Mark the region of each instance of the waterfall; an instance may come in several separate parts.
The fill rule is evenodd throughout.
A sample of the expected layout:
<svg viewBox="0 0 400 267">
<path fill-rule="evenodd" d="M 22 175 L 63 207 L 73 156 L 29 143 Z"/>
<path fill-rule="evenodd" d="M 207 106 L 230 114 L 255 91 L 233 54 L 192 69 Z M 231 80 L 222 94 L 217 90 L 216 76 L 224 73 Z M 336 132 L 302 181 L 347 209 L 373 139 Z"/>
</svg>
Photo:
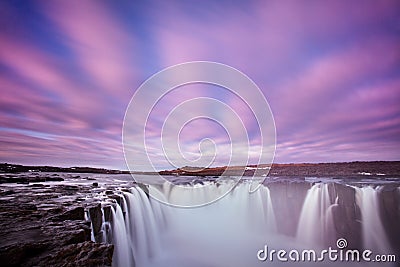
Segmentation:
<svg viewBox="0 0 400 267">
<path fill-rule="evenodd" d="M 302 209 L 298 225 L 296 237 L 299 242 L 304 242 L 313 247 L 322 247 L 329 244 L 334 231 L 333 226 L 332 209 L 336 204 L 331 202 L 328 188 L 329 184 L 318 183 L 314 185 L 308 190 Z"/>
<path fill-rule="evenodd" d="M 234 266 L 266 266 L 266 262 L 259 261 L 256 256 L 256 252 L 265 245 L 272 249 L 326 249 L 330 246 L 336 248 L 336 238 L 338 238 L 334 222 L 338 221 L 336 209 L 342 212 L 346 208 L 359 205 L 361 213 L 362 235 L 364 247 L 372 250 L 376 253 L 388 253 L 390 247 L 379 215 L 379 190 L 367 187 L 348 190 L 348 186 L 329 183 L 318 183 L 308 187 L 289 183 L 284 187 L 275 187 L 274 198 L 272 200 L 268 184 L 251 193 L 245 181 L 235 186 L 226 196 L 215 202 L 197 208 L 178 208 L 161 203 L 150 197 L 139 187 L 133 187 L 128 190 L 115 190 L 121 200 L 112 204 L 110 222 L 105 222 L 103 209 L 103 241 L 115 244 L 113 267 L 129 266 L 142 267 L 188 266 L 192 267 L 209 266 L 213 267 Z M 168 190 L 167 198 L 178 199 L 190 198 L 195 202 L 210 198 L 210 194 L 219 194 L 231 186 L 228 181 L 202 188 L 195 194 L 179 194 L 185 191 L 163 187 Z M 282 196 L 295 197 L 296 202 L 303 203 L 300 214 L 294 215 L 283 210 L 285 206 L 275 210 L 274 205 Z M 278 217 L 297 222 L 297 235 L 278 232 L 276 218 Z M 310 266 L 307 262 L 275 262 L 269 262 L 270 266 Z M 336 262 L 324 262 L 324 266 L 338 266 Z M 348 266 L 360 266 L 349 262 Z"/>
<path fill-rule="evenodd" d="M 110 227 L 110 223 L 105 220 L 104 210 L 102 206 L 101 210 L 102 216 L 102 221 L 101 230 L 100 230 L 102 234 L 102 238 L 101 242 L 107 243 L 108 242 L 109 242 L 108 234 Z"/>
<path fill-rule="evenodd" d="M 160 227 L 157 223 L 157 219 L 161 218 L 163 215 L 155 216 L 155 210 L 159 212 L 159 209 L 153 209 L 153 206 L 158 206 L 151 204 L 147 196 L 142 189 L 134 187 L 128 192 L 123 193 L 127 204 L 126 217 L 125 221 L 127 230 L 126 233 L 129 238 L 130 248 L 136 263 L 140 266 L 150 260 L 158 249 L 158 244 L 157 239 L 159 236 Z"/>
<path fill-rule="evenodd" d="M 268 187 L 262 187 L 253 193 L 249 194 L 247 186 L 243 185 L 237 187 L 224 198 L 212 204 L 195 208 L 175 208 L 161 203 L 148 197 L 139 186 L 131 188 L 129 192 L 123 192 L 121 204 L 112 208 L 112 241 L 115 245 L 115 251 L 113 261 L 113 266 L 215 266 L 215 261 L 233 266 L 244 266 L 250 257 L 256 265 L 257 260 L 253 252 L 276 233 L 276 222 Z M 194 196 L 184 196 L 188 197 L 207 198 L 207 194 L 213 193 L 206 190 L 201 191 Z M 226 253 L 224 250 L 227 244 L 226 237 L 229 237 L 232 253 Z M 249 256 L 238 261 L 236 257 L 247 249 Z M 214 186 L 211 191 L 225 190 L 230 185 Z M 170 197 L 175 198 L 181 198 L 172 189 Z M 208 255 L 209 257 L 199 257 L 199 255 Z"/>
<path fill-rule="evenodd" d="M 113 242 L 115 246 L 114 248 L 113 263 L 116 266 L 133 266 L 132 255 L 128 241 L 126 228 L 125 226 L 125 222 L 122 210 L 120 206 L 116 204 L 116 207 L 112 206 L 111 212 L 112 216 L 112 232 Z"/>
<path fill-rule="evenodd" d="M 84 212 L 84 216 L 85 220 L 89 220 L 90 222 L 90 228 L 93 229 L 93 224 L 90 217 L 89 213 L 87 210 Z M 90 240 L 94 242 L 95 242 L 94 232 L 92 230 L 91 233 Z M 102 241 L 103 243 L 103 240 Z"/>
<path fill-rule="evenodd" d="M 356 202 L 359 207 L 361 211 L 362 234 L 363 244 L 364 248 L 369 249 L 378 253 L 386 253 L 390 250 L 390 246 L 386 236 L 385 230 L 381 220 L 380 212 L 379 199 L 379 193 L 380 187 L 374 188 L 370 186 L 359 188 L 356 187 Z"/>
</svg>

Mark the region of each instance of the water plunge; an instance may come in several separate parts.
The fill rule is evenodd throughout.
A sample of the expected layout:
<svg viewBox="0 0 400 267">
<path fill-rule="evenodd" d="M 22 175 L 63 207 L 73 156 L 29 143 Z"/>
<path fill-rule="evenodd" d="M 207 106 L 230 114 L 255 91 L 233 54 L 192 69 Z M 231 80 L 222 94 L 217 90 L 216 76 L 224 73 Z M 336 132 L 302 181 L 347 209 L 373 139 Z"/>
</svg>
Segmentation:
<svg viewBox="0 0 400 267">
<path fill-rule="evenodd" d="M 381 220 L 380 210 L 379 205 L 379 195 L 380 187 L 374 188 L 370 186 L 360 188 L 356 188 L 356 201 L 361 210 L 362 234 L 362 241 L 364 247 L 377 252 L 382 253 L 388 253 L 388 249 L 390 247 L 383 224 Z"/>
<path fill-rule="evenodd" d="M 284 191 L 271 193 L 269 188 L 274 189 L 275 184 L 268 184 L 250 195 L 246 183 L 241 183 L 222 199 L 209 205 L 195 208 L 177 208 L 165 205 L 147 196 L 141 188 L 135 187 L 121 193 L 121 203 L 113 206 L 111 217 L 111 237 L 103 240 L 115 244 L 113 266 L 148 266 L 152 267 L 171 266 L 266 266 L 287 266 L 288 262 L 261 262 L 257 259 L 256 252 L 265 246 L 275 249 L 323 249 L 330 245 L 336 250 L 336 238 L 345 237 L 352 248 L 367 248 L 376 253 L 388 253 L 393 250 L 387 238 L 380 214 L 379 195 L 379 188 L 365 187 L 361 188 L 329 183 L 308 184 L 303 181 L 301 187 L 295 183 L 286 183 Z M 289 216 L 285 206 L 290 206 L 290 202 L 284 204 L 279 200 L 292 198 L 303 207 Z M 177 196 L 171 191 L 169 197 L 195 197 L 200 198 L 222 189 L 218 186 L 229 186 L 225 184 L 209 187 L 206 191 L 194 196 Z M 293 222 L 280 227 L 285 219 Z M 327 263 L 323 266 L 338 266 L 334 263 Z M 306 262 L 304 266 L 311 265 Z M 360 222 L 362 227 L 357 227 Z M 298 262 L 293 265 L 299 266 Z"/>
</svg>

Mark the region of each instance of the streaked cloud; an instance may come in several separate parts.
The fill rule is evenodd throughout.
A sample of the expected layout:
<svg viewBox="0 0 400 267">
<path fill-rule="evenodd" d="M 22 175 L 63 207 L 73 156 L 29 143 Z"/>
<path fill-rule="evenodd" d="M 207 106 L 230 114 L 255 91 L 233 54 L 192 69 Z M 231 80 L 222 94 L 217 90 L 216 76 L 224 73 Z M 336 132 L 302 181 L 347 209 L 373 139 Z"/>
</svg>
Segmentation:
<svg viewBox="0 0 400 267">
<path fill-rule="evenodd" d="M 156 72 L 173 64 L 196 60 L 208 60 L 228 64 L 242 71 L 256 82 L 270 103 L 277 127 L 277 142 L 276 162 L 303 162 L 369 160 L 399 160 L 400 130 L 400 22 L 398 1 L 364 1 L 362 5 L 357 1 L 291 1 L 255 1 L 231 4 L 213 1 L 201 3 L 154 1 L 144 4 L 127 1 L 115 3 L 106 1 L 4 2 L 0 6 L 0 161 L 30 164 L 77 165 L 101 166 L 125 169 L 121 140 L 121 129 L 125 110 L 131 97 L 140 84 Z M 154 119 L 147 125 L 151 156 L 160 162 L 159 168 L 167 167 L 159 146 L 159 138 L 164 116 L 175 106 L 193 97 L 207 96 L 222 100 L 240 113 L 251 137 L 251 153 L 256 156 L 260 144 L 253 118 L 240 100 L 214 88 L 188 86 L 168 94 L 153 111 Z M 195 158 L 198 151 L 198 141 L 210 135 L 219 146 L 218 163 L 226 162 L 229 149 L 223 130 L 199 120 L 184 131 L 181 140 L 187 155 Z M 197 111 L 207 107 L 193 107 Z"/>
</svg>

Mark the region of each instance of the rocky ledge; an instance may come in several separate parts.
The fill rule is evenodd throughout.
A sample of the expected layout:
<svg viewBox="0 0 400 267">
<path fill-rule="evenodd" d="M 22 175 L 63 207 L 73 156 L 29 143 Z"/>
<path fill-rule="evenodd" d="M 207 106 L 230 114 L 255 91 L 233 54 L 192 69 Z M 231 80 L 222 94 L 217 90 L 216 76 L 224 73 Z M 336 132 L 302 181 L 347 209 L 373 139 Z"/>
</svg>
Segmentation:
<svg viewBox="0 0 400 267">
<path fill-rule="evenodd" d="M 113 245 L 93 242 L 91 236 L 91 222 L 85 218 L 85 210 L 90 210 L 90 206 L 98 205 L 96 198 L 89 197 L 93 192 L 93 185 L 76 185 L 56 184 L 52 185 L 44 184 L 13 184 L 13 185 L 0 185 L 0 266 L 112 266 Z"/>
</svg>

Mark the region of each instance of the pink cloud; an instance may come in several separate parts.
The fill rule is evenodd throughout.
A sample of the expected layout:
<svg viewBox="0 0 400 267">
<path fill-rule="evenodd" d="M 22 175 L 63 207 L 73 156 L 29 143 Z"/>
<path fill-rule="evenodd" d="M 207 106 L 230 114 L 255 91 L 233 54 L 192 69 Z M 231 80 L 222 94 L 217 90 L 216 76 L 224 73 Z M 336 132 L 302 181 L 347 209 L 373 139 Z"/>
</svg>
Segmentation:
<svg viewBox="0 0 400 267">
<path fill-rule="evenodd" d="M 294 126 L 299 127 L 303 124 L 307 125 L 319 117 L 323 117 L 341 103 L 343 97 L 354 94 L 354 87 L 356 84 L 374 77 L 379 77 L 387 71 L 393 68 L 400 59 L 400 55 L 396 39 L 382 39 L 378 42 L 374 41 L 365 43 L 362 47 L 356 46 L 338 53 L 333 54 L 318 60 L 298 74 L 297 77 L 293 77 L 275 91 L 271 103 L 275 111 L 282 115 L 276 119 L 279 128 L 284 131 Z M 387 51 L 383 54 L 379 51 Z"/>
<path fill-rule="evenodd" d="M 62 1 L 57 3 L 45 2 L 43 6 L 45 15 L 51 19 L 63 34 L 63 40 L 74 52 L 80 68 L 91 80 L 95 85 L 113 96 L 120 97 L 126 97 L 139 85 L 140 77 L 140 73 L 135 61 L 137 60 L 139 51 L 134 36 L 127 33 L 123 24 L 119 23 L 116 14 L 112 14 L 100 1 L 84 1 L 78 5 L 69 1 Z"/>
<path fill-rule="evenodd" d="M 1 3 L 0 21 L 4 26 L 0 31 L 0 64 L 5 71 L 0 76 L 0 127 L 4 128 L 1 138 L 0 159 L 33 159 L 38 156 L 42 161 L 56 159 L 74 162 L 77 156 L 105 164 L 108 158 L 121 159 L 122 152 L 120 140 L 123 115 L 131 95 L 145 76 L 155 72 L 161 67 L 192 60 L 210 60 L 229 64 L 245 72 L 260 86 L 270 103 L 276 119 L 278 137 L 277 160 L 288 161 L 327 160 L 336 158 L 350 159 L 399 158 L 393 148 L 399 145 L 399 82 L 395 77 L 400 59 L 400 49 L 395 24 L 399 7 L 398 1 L 368 1 L 361 5 L 356 1 L 313 2 L 310 6 L 300 2 L 263 1 L 234 5 L 211 3 L 189 6 L 182 3 L 142 6 L 135 3 L 127 6 L 138 9 L 141 13 L 140 17 L 128 9 L 123 12 L 108 2 L 86 1 L 78 4 L 65 1 L 52 3 L 47 1 L 28 7 L 36 11 L 25 19 L 26 14 L 13 4 Z M 149 137 L 157 138 L 165 115 L 171 107 L 191 98 L 209 94 L 230 104 L 234 110 L 240 110 L 243 120 L 251 135 L 256 133 L 253 118 L 238 99 L 228 97 L 213 90 L 200 92 L 182 91 L 166 96 L 160 108 L 154 110 L 155 120 L 148 123 Z M 187 134 L 186 141 L 208 134 L 203 124 L 201 130 Z M 153 139 L 151 150 L 160 159 L 158 143 Z M 255 149 L 260 141 L 254 138 L 252 144 Z M 224 138 L 216 136 L 217 142 L 224 142 Z M 56 43 L 54 51 L 48 48 Z"/>
</svg>

